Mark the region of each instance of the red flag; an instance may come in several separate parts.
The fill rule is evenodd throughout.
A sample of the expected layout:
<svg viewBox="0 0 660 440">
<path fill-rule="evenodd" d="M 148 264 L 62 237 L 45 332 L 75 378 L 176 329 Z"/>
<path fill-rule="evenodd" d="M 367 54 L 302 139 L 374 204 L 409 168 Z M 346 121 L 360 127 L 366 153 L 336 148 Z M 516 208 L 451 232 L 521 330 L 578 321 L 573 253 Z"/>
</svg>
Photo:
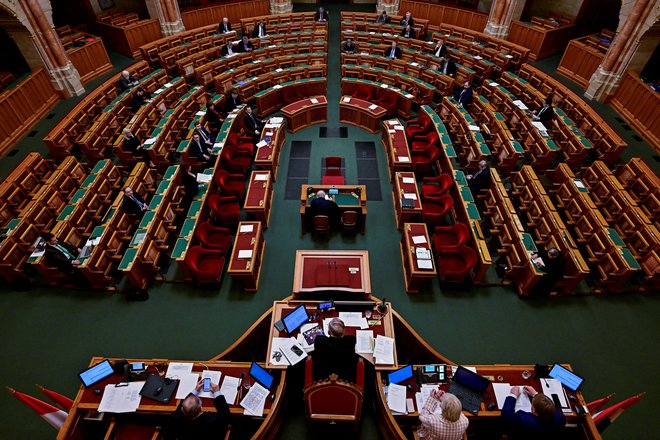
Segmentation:
<svg viewBox="0 0 660 440">
<path fill-rule="evenodd" d="M 613 393 L 601 399 L 600 399 L 587 403 L 586 406 L 589 412 L 589 413 L 594 414 L 598 411 L 615 396 L 615 393 Z"/>
<path fill-rule="evenodd" d="M 36 384 L 40 391 L 45 395 L 52 401 L 66 412 L 70 411 L 73 404 L 73 400 L 56 392 L 49 390 L 42 386 L 38 384 Z"/>
<path fill-rule="evenodd" d="M 23 393 L 18 392 L 12 388 L 7 387 L 8 391 L 14 395 L 19 400 L 23 402 L 35 411 L 40 414 L 41 417 L 53 427 L 59 430 L 64 423 L 68 415 L 67 413 L 49 404 Z"/>
<path fill-rule="evenodd" d="M 593 420 L 599 432 L 603 431 L 612 423 L 627 409 L 639 401 L 646 393 L 644 392 L 627 399 L 612 406 L 594 415 Z"/>
</svg>

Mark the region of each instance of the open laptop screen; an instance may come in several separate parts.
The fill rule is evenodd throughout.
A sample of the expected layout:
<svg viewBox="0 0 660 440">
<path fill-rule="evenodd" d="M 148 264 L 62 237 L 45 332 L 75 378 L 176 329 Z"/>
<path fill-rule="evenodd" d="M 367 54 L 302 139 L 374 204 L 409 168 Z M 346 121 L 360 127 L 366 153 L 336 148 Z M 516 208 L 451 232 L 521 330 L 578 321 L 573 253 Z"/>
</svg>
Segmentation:
<svg viewBox="0 0 660 440">
<path fill-rule="evenodd" d="M 79 376 L 83 383 L 85 387 L 88 387 L 95 384 L 115 373 L 114 372 L 112 366 L 107 359 L 79 373 Z"/>
<path fill-rule="evenodd" d="M 267 372 L 264 368 L 253 362 L 250 368 L 249 373 L 252 378 L 267 389 L 270 390 L 274 379 L 272 375 Z"/>
<path fill-rule="evenodd" d="M 551 378 L 559 380 L 562 384 L 564 386 L 574 392 L 578 390 L 583 383 L 584 379 L 564 367 L 560 365 L 555 363 L 549 373 L 549 375 Z"/>
<path fill-rule="evenodd" d="M 484 393 L 490 384 L 489 380 L 470 370 L 459 365 L 456 371 L 453 376 L 452 381 L 458 382 L 464 386 L 478 393 Z"/>
<path fill-rule="evenodd" d="M 292 312 L 282 319 L 286 331 L 290 334 L 297 330 L 300 327 L 309 320 L 309 317 L 304 304 L 302 304 Z"/>
<path fill-rule="evenodd" d="M 391 385 L 392 383 L 396 384 L 400 383 L 409 379 L 413 376 L 413 369 L 411 364 L 407 366 L 388 374 L 388 381 Z"/>
</svg>

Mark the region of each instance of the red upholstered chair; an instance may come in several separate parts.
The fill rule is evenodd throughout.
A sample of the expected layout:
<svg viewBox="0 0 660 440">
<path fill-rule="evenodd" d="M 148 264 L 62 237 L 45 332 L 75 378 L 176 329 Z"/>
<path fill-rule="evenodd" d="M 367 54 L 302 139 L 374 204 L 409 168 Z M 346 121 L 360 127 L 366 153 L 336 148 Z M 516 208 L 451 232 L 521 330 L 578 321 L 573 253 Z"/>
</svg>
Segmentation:
<svg viewBox="0 0 660 440">
<path fill-rule="evenodd" d="M 412 152 L 423 150 L 429 145 L 433 145 L 438 146 L 439 144 L 439 137 L 436 131 L 433 131 L 423 135 L 419 134 L 415 136 L 411 143 Z"/>
<path fill-rule="evenodd" d="M 203 222 L 195 229 L 195 236 L 204 248 L 219 250 L 223 252 L 223 254 L 227 255 L 231 247 L 231 243 L 232 237 L 229 229 L 215 226 L 208 222 Z"/>
<path fill-rule="evenodd" d="M 431 177 L 424 177 L 422 187 L 422 196 L 423 200 L 430 196 L 431 197 L 438 197 L 446 193 L 453 185 L 454 181 L 451 175 L 446 173 L 442 173 L 437 176 Z"/>
<path fill-rule="evenodd" d="M 423 201 L 422 208 L 423 221 L 430 226 L 437 226 L 441 224 L 445 217 L 454 206 L 454 199 L 448 194 L 436 198 L 434 197 L 429 197 Z"/>
<path fill-rule="evenodd" d="M 428 145 L 424 150 L 414 151 L 411 157 L 412 161 L 413 169 L 415 173 L 424 174 L 430 174 L 434 172 L 434 165 L 439 153 L 439 151 L 437 147 L 433 145 Z"/>
<path fill-rule="evenodd" d="M 467 225 L 462 223 L 458 223 L 451 226 L 436 226 L 432 238 L 434 251 L 437 253 L 447 250 L 456 250 L 462 247 L 470 239 L 470 231 Z"/>
<path fill-rule="evenodd" d="M 407 121 L 406 131 L 406 135 L 411 139 L 417 135 L 423 135 L 429 132 L 432 125 L 432 121 L 427 115 L 422 114 L 418 118 L 413 120 Z"/>
<path fill-rule="evenodd" d="M 350 424 L 357 428 L 360 420 L 363 400 L 364 378 L 364 362 L 360 358 L 357 364 L 355 384 L 339 379 L 334 374 L 324 380 L 313 382 L 312 357 L 307 357 L 305 368 L 305 385 L 303 390 L 306 416 L 309 422 L 345 423 Z"/>
<path fill-rule="evenodd" d="M 214 175 L 213 178 L 219 189 L 221 195 L 233 195 L 241 199 L 245 193 L 246 186 L 245 177 L 243 174 L 232 174 L 223 169 L 219 169 Z"/>
<path fill-rule="evenodd" d="M 374 103 L 386 109 L 386 117 L 391 117 L 397 113 L 398 104 L 399 100 L 399 96 L 395 93 L 390 91 L 387 91 L 377 99 Z"/>
<path fill-rule="evenodd" d="M 220 155 L 221 167 L 232 173 L 246 175 L 250 169 L 252 164 L 252 156 L 247 156 L 238 151 L 231 144 L 225 144 Z"/>
<path fill-rule="evenodd" d="M 341 173 L 342 157 L 325 157 L 325 173 L 322 177 L 322 185 L 344 185 L 345 181 Z"/>
<path fill-rule="evenodd" d="M 199 283 L 219 283 L 222 276 L 225 262 L 225 258 L 220 250 L 209 249 L 205 249 L 200 246 L 195 246 L 186 251 L 185 261 L 185 265 L 190 272 L 194 280 Z"/>
<path fill-rule="evenodd" d="M 234 196 L 226 196 L 224 197 L 214 194 L 209 197 L 209 206 L 214 216 L 216 217 L 220 224 L 227 225 L 236 225 L 240 220 L 240 206 L 236 197 Z"/>
<path fill-rule="evenodd" d="M 372 101 L 374 96 L 373 90 L 371 86 L 364 84 L 358 84 L 352 95 L 352 97 L 368 101 Z"/>
<path fill-rule="evenodd" d="M 464 246 L 457 250 L 448 250 L 440 252 L 438 256 L 437 265 L 441 280 L 449 282 L 461 283 L 465 281 L 466 276 L 476 267 L 478 261 L 478 257 L 475 251 L 471 247 Z"/>
<path fill-rule="evenodd" d="M 254 155 L 255 145 L 251 137 L 241 136 L 234 132 L 230 132 L 228 136 L 225 145 L 229 144 L 235 147 L 237 151 L 243 154 L 248 155 L 251 157 Z"/>
<path fill-rule="evenodd" d="M 282 100 L 285 106 L 305 99 L 300 93 L 297 88 L 293 87 L 285 87 L 282 92 Z"/>
</svg>

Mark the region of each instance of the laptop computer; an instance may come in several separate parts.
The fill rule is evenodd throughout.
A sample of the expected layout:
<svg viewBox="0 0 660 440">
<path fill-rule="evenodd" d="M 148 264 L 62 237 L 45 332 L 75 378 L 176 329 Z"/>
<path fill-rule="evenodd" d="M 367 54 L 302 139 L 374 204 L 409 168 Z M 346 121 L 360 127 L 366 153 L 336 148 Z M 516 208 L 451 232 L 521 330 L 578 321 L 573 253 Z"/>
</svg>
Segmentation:
<svg viewBox="0 0 660 440">
<path fill-rule="evenodd" d="M 449 388 L 449 392 L 455 395 L 461 401 L 463 409 L 474 414 L 477 413 L 483 400 L 483 395 L 491 382 L 487 379 L 459 365 L 454 374 Z"/>
</svg>

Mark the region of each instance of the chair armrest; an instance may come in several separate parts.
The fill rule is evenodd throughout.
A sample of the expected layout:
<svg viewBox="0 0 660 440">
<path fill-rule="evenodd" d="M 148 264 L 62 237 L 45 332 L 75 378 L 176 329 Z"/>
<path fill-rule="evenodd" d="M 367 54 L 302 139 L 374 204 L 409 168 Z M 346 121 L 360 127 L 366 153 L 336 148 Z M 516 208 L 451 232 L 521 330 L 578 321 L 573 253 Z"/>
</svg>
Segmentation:
<svg viewBox="0 0 660 440">
<path fill-rule="evenodd" d="M 356 374 L 356 383 L 360 388 L 364 389 L 364 362 L 362 358 L 361 357 L 358 361 L 357 365 Z"/>
<path fill-rule="evenodd" d="M 245 176 L 241 175 L 242 174 L 230 173 L 229 175 L 231 179 L 232 180 L 236 180 L 245 181 Z"/>
<path fill-rule="evenodd" d="M 306 360 L 305 367 L 305 381 L 304 386 L 305 388 L 311 385 L 313 376 L 313 364 L 311 356 L 308 356 Z"/>
</svg>

